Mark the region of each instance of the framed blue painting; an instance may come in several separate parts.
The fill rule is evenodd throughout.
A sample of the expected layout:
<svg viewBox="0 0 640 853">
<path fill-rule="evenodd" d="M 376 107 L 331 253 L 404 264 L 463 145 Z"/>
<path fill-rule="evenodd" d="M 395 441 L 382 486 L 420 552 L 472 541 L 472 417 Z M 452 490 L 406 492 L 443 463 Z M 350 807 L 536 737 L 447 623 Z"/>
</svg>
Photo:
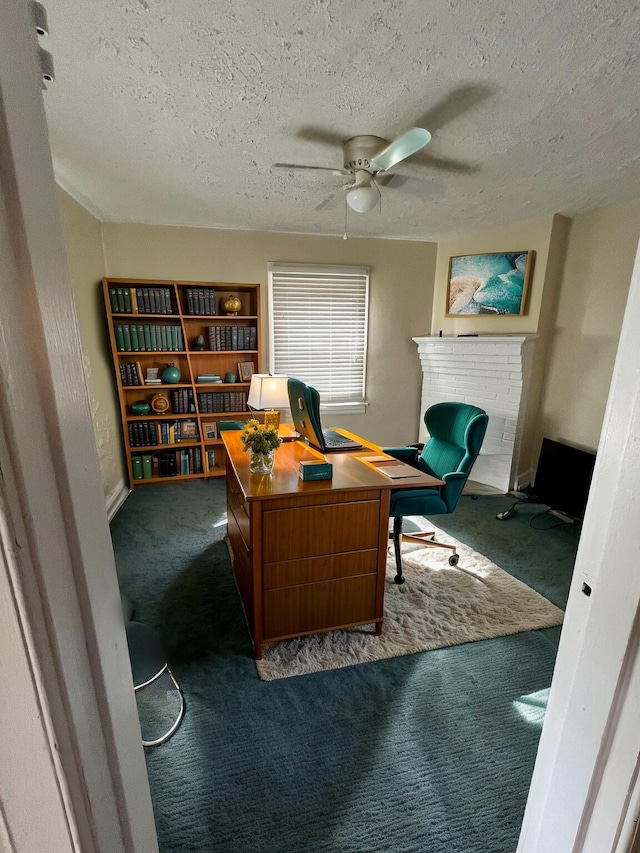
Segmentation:
<svg viewBox="0 0 640 853">
<path fill-rule="evenodd" d="M 447 301 L 447 316 L 474 315 L 497 316 L 523 315 L 528 287 L 532 272 L 534 252 L 529 250 L 516 252 L 494 253 L 454 256 L 450 258 L 449 267 Z"/>
</svg>

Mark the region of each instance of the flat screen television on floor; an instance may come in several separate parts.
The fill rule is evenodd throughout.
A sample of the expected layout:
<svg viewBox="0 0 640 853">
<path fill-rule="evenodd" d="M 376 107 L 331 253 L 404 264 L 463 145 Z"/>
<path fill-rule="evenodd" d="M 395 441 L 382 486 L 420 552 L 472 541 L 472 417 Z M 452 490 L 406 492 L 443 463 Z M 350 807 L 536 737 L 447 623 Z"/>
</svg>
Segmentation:
<svg viewBox="0 0 640 853">
<path fill-rule="evenodd" d="M 533 487 L 536 498 L 542 503 L 574 520 L 579 520 L 583 518 L 596 457 L 595 453 L 573 447 L 544 437 Z"/>
</svg>

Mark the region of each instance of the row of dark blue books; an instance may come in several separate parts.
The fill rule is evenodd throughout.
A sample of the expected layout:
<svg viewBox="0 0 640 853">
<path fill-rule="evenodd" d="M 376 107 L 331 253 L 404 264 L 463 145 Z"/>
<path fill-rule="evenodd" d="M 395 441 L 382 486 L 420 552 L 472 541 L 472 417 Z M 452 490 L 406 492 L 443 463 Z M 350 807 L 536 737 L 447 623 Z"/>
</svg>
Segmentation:
<svg viewBox="0 0 640 853">
<path fill-rule="evenodd" d="M 144 384 L 143 378 L 140 372 L 139 366 L 134 362 L 124 362 L 119 364 L 122 386 L 139 386 Z"/>
<path fill-rule="evenodd" d="M 187 302 L 187 312 L 191 315 L 216 315 L 216 292 L 207 288 L 197 288 L 187 287 L 185 291 Z"/>
<path fill-rule="evenodd" d="M 232 392 L 203 392 L 197 394 L 199 412 L 206 413 L 242 412 L 247 410 L 247 395 L 246 391 L 236 391 Z"/>
<path fill-rule="evenodd" d="M 210 326 L 208 330 L 210 350 L 215 351 L 222 351 L 255 350 L 257 347 L 257 328 L 254 326 L 232 326 Z"/>
</svg>

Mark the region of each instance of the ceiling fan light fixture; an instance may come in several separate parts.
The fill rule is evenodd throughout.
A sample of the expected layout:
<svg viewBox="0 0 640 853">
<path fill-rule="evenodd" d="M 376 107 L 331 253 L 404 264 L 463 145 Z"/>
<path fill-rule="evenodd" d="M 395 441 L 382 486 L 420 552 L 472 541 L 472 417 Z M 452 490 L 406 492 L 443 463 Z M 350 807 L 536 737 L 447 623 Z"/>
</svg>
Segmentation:
<svg viewBox="0 0 640 853">
<path fill-rule="evenodd" d="M 379 196 L 378 190 L 374 186 L 370 185 L 356 186 L 349 191 L 346 198 L 349 207 L 356 212 L 361 213 L 365 213 L 373 209 L 378 202 Z"/>
</svg>

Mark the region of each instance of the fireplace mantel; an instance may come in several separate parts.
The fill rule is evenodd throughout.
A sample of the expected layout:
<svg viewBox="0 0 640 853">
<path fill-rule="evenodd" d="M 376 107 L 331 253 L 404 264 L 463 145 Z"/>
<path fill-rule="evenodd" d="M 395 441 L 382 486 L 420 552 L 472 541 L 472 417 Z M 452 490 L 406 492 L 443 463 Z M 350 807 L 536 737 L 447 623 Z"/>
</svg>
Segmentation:
<svg viewBox="0 0 640 853">
<path fill-rule="evenodd" d="M 448 401 L 461 401 L 480 407 L 489 414 L 489 425 L 482 449 L 471 473 L 471 479 L 506 492 L 516 486 L 523 428 L 528 394 L 533 367 L 534 343 L 538 336 L 534 334 L 519 335 L 487 335 L 452 337 L 429 336 L 412 338 L 417 345 L 423 373 L 420 437 L 424 441 L 425 431 L 422 415 L 427 408 L 437 402 Z"/>
</svg>

